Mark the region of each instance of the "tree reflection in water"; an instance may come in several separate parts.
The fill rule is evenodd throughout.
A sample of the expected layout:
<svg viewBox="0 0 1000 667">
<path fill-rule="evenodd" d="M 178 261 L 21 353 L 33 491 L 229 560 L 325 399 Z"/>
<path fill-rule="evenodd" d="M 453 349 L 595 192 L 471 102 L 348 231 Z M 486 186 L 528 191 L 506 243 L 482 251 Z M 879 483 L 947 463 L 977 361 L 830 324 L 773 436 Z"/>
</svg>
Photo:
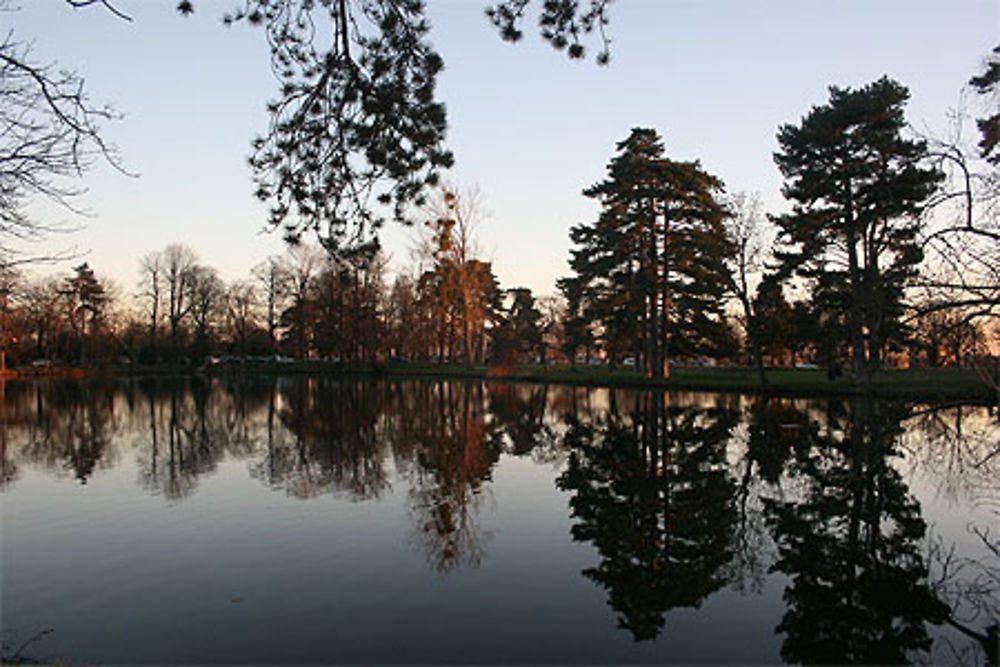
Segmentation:
<svg viewBox="0 0 1000 667">
<path fill-rule="evenodd" d="M 1000 516 L 1000 420 L 994 412 L 958 405 L 954 406 L 933 406 L 917 410 L 908 421 L 908 436 L 903 441 L 911 466 L 911 477 L 927 479 L 939 494 L 956 507 L 977 507 L 985 510 L 986 519 L 966 523 L 967 539 L 978 549 L 970 555 L 950 538 L 937 533 L 931 535 L 929 549 L 931 576 L 935 592 L 950 608 L 948 624 L 972 642 L 947 642 L 954 661 L 961 664 L 998 664 L 1000 660 Z"/>
<path fill-rule="evenodd" d="M 726 464 L 726 444 L 740 413 L 724 397 L 714 406 L 673 401 L 667 393 L 635 393 L 629 414 L 620 414 L 614 405 L 604 421 L 574 420 L 565 440 L 571 452 L 567 470 L 559 477 L 558 486 L 575 494 L 569 504 L 576 522 L 571 531 L 575 540 L 594 542 L 602 561 L 582 574 L 608 590 L 610 606 L 619 614 L 617 623 L 639 641 L 656 637 L 664 627 L 666 612 L 677 607 L 695 607 L 726 583 L 724 566 L 731 560 L 736 512 L 733 502 L 735 486 Z"/>
<path fill-rule="evenodd" d="M 550 459 L 559 456 L 553 452 L 553 445 L 557 445 L 551 425 L 546 422 L 546 408 L 548 395 L 551 393 L 549 387 L 541 385 L 494 384 L 489 387 L 489 411 L 494 422 L 491 436 L 495 441 L 494 446 L 502 449 L 516 456 L 530 455 L 540 459 Z"/>
<path fill-rule="evenodd" d="M 485 486 L 500 455 L 495 439 L 489 437 L 485 392 L 482 384 L 435 382 L 419 384 L 409 395 L 401 412 L 407 425 L 393 442 L 411 443 L 413 464 L 409 469 L 409 495 L 413 527 L 412 540 L 424 553 L 430 565 L 440 572 L 447 572 L 461 566 L 478 567 L 484 558 L 486 544 L 492 536 L 482 531 L 477 519 L 486 494 Z"/>
<path fill-rule="evenodd" d="M 901 422 L 910 409 L 906 406 L 855 399 L 848 403 L 832 402 L 805 427 L 787 469 L 788 485 L 797 491 L 795 498 L 777 498 L 764 502 L 779 554 L 775 569 L 791 579 L 784 595 L 787 609 L 777 631 L 784 634 L 782 658 L 789 662 L 827 663 L 901 663 L 910 661 L 910 652 L 928 650 L 931 642 L 926 623 L 943 623 L 949 611 L 929 587 L 927 567 L 922 556 L 926 526 L 919 507 L 897 470 L 887 463 L 895 455 Z"/>
<path fill-rule="evenodd" d="M 95 383 L 86 388 L 77 382 L 59 382 L 42 385 L 11 382 L 5 384 L 3 405 L 4 479 L 11 483 L 17 476 L 17 463 L 7 454 L 8 431 L 21 432 L 20 457 L 51 470 L 70 475 L 82 484 L 86 484 L 98 469 L 112 467 L 120 454 L 112 445 L 112 434 L 122 428 L 121 398 L 109 383 Z"/>
<path fill-rule="evenodd" d="M 268 456 L 266 466 L 269 484 L 282 487 L 294 497 L 307 498 L 331 492 L 342 493 L 357 501 L 377 498 L 390 487 L 385 466 L 387 443 L 378 430 L 379 417 L 383 409 L 382 386 L 359 379 L 331 380 L 310 378 L 284 383 L 280 386 L 280 403 L 276 414 L 289 437 L 275 440 L 270 417 L 268 431 Z"/>
<path fill-rule="evenodd" d="M 995 525 L 970 525 L 981 553 L 957 557 L 951 545 L 932 539 L 908 481 L 932 488 L 958 508 L 977 507 L 1000 513 L 1000 425 L 981 408 L 936 408 L 860 400 L 827 402 L 449 381 L 375 382 L 360 378 L 238 377 L 4 384 L 0 417 L 0 483 L 9 488 L 32 466 L 89 483 L 134 450 L 140 486 L 170 499 L 184 499 L 225 460 L 245 461 L 254 479 L 299 499 L 335 493 L 358 503 L 401 492 L 409 515 L 409 541 L 440 573 L 482 565 L 493 535 L 481 527 L 495 469 L 505 455 L 558 465 L 557 486 L 571 495 L 572 539 L 592 543 L 599 557 L 583 576 L 603 589 L 620 625 L 636 641 L 663 635 L 671 609 L 696 608 L 725 586 L 745 595 L 761 592 L 768 574 L 783 574 L 782 658 L 790 662 L 905 662 L 930 646 L 929 625 L 948 623 L 969 638 L 971 648 L 955 652 L 994 661 L 1000 578 L 1000 545 Z"/>
<path fill-rule="evenodd" d="M 183 498 L 195 492 L 199 478 L 216 470 L 219 463 L 225 456 L 244 457 L 255 449 L 256 443 L 249 416 L 259 410 L 262 400 L 260 389 L 248 383 L 235 388 L 212 384 L 200 378 L 169 379 L 144 379 L 127 386 L 125 392 L 135 403 L 133 414 L 138 415 L 138 403 L 143 403 L 147 422 L 137 445 L 140 480 L 143 486 L 170 499 Z"/>
</svg>

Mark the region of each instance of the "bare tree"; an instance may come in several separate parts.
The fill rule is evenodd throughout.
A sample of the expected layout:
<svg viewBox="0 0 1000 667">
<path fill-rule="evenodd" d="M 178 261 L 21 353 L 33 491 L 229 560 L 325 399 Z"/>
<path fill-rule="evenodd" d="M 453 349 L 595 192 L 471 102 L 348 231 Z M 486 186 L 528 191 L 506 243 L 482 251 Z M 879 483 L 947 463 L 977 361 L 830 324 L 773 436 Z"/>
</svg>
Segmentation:
<svg viewBox="0 0 1000 667">
<path fill-rule="evenodd" d="M 962 135 L 963 118 L 960 112 L 955 118 L 952 134 L 948 139 L 932 141 L 932 157 L 948 177 L 927 208 L 930 221 L 923 243 L 928 269 L 921 287 L 935 290 L 943 296 L 920 312 L 962 308 L 974 313 L 973 317 L 1000 317 L 1000 177 L 994 164 L 978 156 Z"/>
<path fill-rule="evenodd" d="M 225 297 L 227 326 L 235 347 L 239 354 L 245 354 L 247 341 L 251 334 L 257 327 L 257 292 L 253 283 L 243 280 L 239 280 L 230 284 L 227 288 Z"/>
<path fill-rule="evenodd" d="M 544 364 L 549 350 L 556 351 L 560 350 L 564 347 L 565 333 L 563 326 L 567 315 L 567 308 L 565 300 L 561 295 L 546 295 L 538 298 L 536 302 L 541 318 L 539 322 L 542 338 L 540 362 Z"/>
<path fill-rule="evenodd" d="M 81 212 L 74 203 L 85 190 L 75 181 L 99 159 L 123 172 L 116 149 L 103 138 L 101 124 L 119 116 L 111 107 L 93 104 L 85 93 L 83 77 L 52 64 L 41 64 L 33 56 L 30 45 L 15 38 L 11 31 L 0 42 L 0 264 L 20 263 L 68 257 L 69 253 L 50 255 L 32 255 L 18 252 L 18 242 L 42 240 L 51 232 L 68 230 L 67 226 L 49 225 L 31 216 L 25 207 L 35 197 L 47 199 L 73 212 Z M 5 0 L 0 0 L 0 12 L 13 11 Z"/>
<path fill-rule="evenodd" d="M 488 282 L 492 275 L 489 265 L 477 258 L 481 252 L 474 232 L 486 215 L 478 188 L 472 187 L 461 189 L 446 186 L 440 189 L 426 209 L 429 219 L 424 226 L 432 235 L 422 239 L 419 252 L 425 259 L 433 261 L 442 303 L 442 321 L 438 323 L 444 327 L 453 312 L 461 336 L 465 361 L 470 364 L 478 357 L 475 342 L 483 335 L 489 303 L 482 298 L 489 290 Z"/>
<path fill-rule="evenodd" d="M 34 339 L 36 357 L 47 358 L 52 356 L 52 336 L 58 329 L 60 317 L 59 304 L 61 298 L 60 291 L 60 285 L 57 278 L 50 278 L 43 280 L 30 282 L 23 286 L 21 290 L 20 306 L 24 313 Z"/>
<path fill-rule="evenodd" d="M 306 331 L 308 324 L 308 311 L 309 299 L 315 278 L 328 258 L 327 253 L 319 246 L 304 244 L 298 244 L 290 247 L 282 261 L 282 274 L 284 278 L 283 291 L 291 302 L 285 313 L 288 317 L 297 357 L 301 359 L 308 355 L 309 349 Z"/>
<path fill-rule="evenodd" d="M 987 322 L 1000 322 L 1000 178 L 995 157 L 980 142 L 982 153 L 962 133 L 967 121 L 966 113 L 960 110 L 954 112 L 949 137 L 929 140 L 932 158 L 946 175 L 946 179 L 927 208 L 928 226 L 922 242 L 924 265 L 917 291 L 918 299 L 911 309 L 909 320 L 917 322 L 922 328 L 939 316 L 944 316 L 957 331 L 969 328 L 985 332 Z M 980 375 L 1000 393 L 1000 365 L 990 369 L 977 362 Z M 985 341 L 980 341 L 981 353 L 975 356 L 983 360 L 997 352 Z"/>
<path fill-rule="evenodd" d="M 224 285 L 215 269 L 201 266 L 195 266 L 190 273 L 189 284 L 190 293 L 189 298 L 191 315 L 195 329 L 194 354 L 196 361 L 200 361 L 208 351 L 213 326 L 220 320 L 223 313 L 224 299 L 226 293 Z"/>
<path fill-rule="evenodd" d="M 6 372 L 6 358 L 8 350 L 12 343 L 14 338 L 10 331 L 9 318 L 10 297 L 21 280 L 20 272 L 14 268 L 0 264 L 0 377 Z"/>
<path fill-rule="evenodd" d="M 252 268 L 252 274 L 261 288 L 264 303 L 266 324 L 271 344 L 271 353 L 277 353 L 277 331 L 280 321 L 280 317 L 286 297 L 287 277 L 286 273 L 287 269 L 286 263 L 281 257 L 273 256 Z"/>
<path fill-rule="evenodd" d="M 159 357 L 158 335 L 162 313 L 161 309 L 165 276 L 163 253 L 154 252 L 148 254 L 140 260 L 140 297 L 144 302 L 149 321 L 148 335 L 154 359 Z"/>
<path fill-rule="evenodd" d="M 730 214 L 726 221 L 727 234 L 735 250 L 732 260 L 732 270 L 727 277 L 730 283 L 729 288 L 739 303 L 742 313 L 738 318 L 745 331 L 748 346 L 759 374 L 761 385 L 766 385 L 766 377 L 764 373 L 762 345 L 753 302 L 751 282 L 761 278 L 767 256 L 765 218 L 759 193 L 736 192 L 729 196 L 727 204 Z"/>
<path fill-rule="evenodd" d="M 170 244 L 162 252 L 160 261 L 166 283 L 167 313 L 172 354 L 176 355 L 180 346 L 181 325 L 192 309 L 191 288 L 197 261 L 197 257 L 193 250 L 182 244 Z"/>
</svg>

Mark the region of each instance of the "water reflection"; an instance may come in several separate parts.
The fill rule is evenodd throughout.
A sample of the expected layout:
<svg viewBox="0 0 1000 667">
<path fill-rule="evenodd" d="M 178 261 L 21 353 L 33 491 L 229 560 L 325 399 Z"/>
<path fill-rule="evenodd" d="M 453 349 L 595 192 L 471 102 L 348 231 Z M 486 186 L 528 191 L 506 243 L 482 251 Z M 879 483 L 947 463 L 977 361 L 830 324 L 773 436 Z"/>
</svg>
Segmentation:
<svg viewBox="0 0 1000 667">
<path fill-rule="evenodd" d="M 923 554 L 926 526 L 920 506 L 889 459 L 894 456 L 908 407 L 853 399 L 850 403 L 828 403 L 812 417 L 794 448 L 788 474 L 798 493 L 794 498 L 769 500 L 765 505 L 780 555 L 774 567 L 792 580 L 785 592 L 787 610 L 777 630 L 785 634 L 781 657 L 790 662 L 855 663 L 908 663 L 911 651 L 926 650 L 931 646 L 926 623 L 942 624 L 949 609 L 932 593 Z"/>
<path fill-rule="evenodd" d="M 269 404 L 267 457 L 259 470 L 266 471 L 265 479 L 270 485 L 283 488 L 291 495 L 301 498 L 308 498 L 331 492 L 344 494 L 357 501 L 378 498 L 389 486 L 385 465 L 387 442 L 379 432 L 379 417 L 384 407 L 380 386 L 357 381 L 337 383 L 310 380 L 281 385 L 280 398 L 272 395 Z M 286 435 L 275 437 L 275 406 L 277 419 Z"/>
<path fill-rule="evenodd" d="M 60 475 L 70 475 L 85 485 L 98 469 L 112 467 L 120 454 L 112 443 L 111 433 L 124 428 L 127 415 L 123 415 L 120 402 L 113 388 L 99 384 L 87 389 L 79 383 L 67 382 L 42 387 L 11 383 L 5 387 L 3 399 L 3 478 L 6 484 L 17 480 L 23 460 L 40 465 Z"/>
<path fill-rule="evenodd" d="M 478 566 L 485 555 L 485 548 L 490 536 L 480 529 L 477 520 L 493 468 L 499 459 L 500 451 L 487 418 L 486 395 L 481 384 L 450 384 L 426 383 L 409 392 L 396 391 L 401 421 L 398 436 L 392 440 L 401 444 L 397 449 L 398 459 L 408 461 L 407 476 L 411 484 L 408 494 L 413 519 L 413 541 L 425 552 L 428 563 L 442 573 L 460 566 Z"/>
<path fill-rule="evenodd" d="M 409 526 L 405 539 L 436 573 L 483 567 L 498 536 L 483 527 L 483 512 L 493 504 L 493 478 L 504 457 L 517 457 L 556 467 L 555 484 L 568 498 L 572 540 L 592 548 L 592 562 L 581 571 L 585 582 L 602 590 L 617 625 L 632 641 L 671 637 L 671 614 L 698 609 L 724 590 L 740 596 L 766 595 L 768 586 L 780 587 L 783 610 L 774 628 L 781 640 L 781 658 L 789 662 L 907 662 L 927 653 L 939 627 L 954 627 L 952 653 L 964 660 L 996 660 L 996 625 L 1000 610 L 1000 547 L 996 525 L 970 524 L 972 551 L 931 529 L 911 485 L 925 483 L 961 511 L 971 506 L 1000 513 L 1000 421 L 984 409 L 964 406 L 938 408 L 898 403 L 818 401 L 435 381 L 401 383 L 307 378 L 216 380 L 184 379 L 1 384 L 0 481 L 9 487 L 34 468 L 88 485 L 127 458 L 135 461 L 140 487 L 176 502 L 189 497 L 227 461 L 244 462 L 252 478 L 297 500 L 332 495 L 357 503 L 376 503 L 394 495 L 403 499 Z"/>
<path fill-rule="evenodd" d="M 726 444 L 739 416 L 734 404 L 679 404 L 663 394 L 637 394 L 625 411 L 615 406 L 604 420 L 575 421 L 565 439 L 571 451 L 568 468 L 558 481 L 559 486 L 574 493 L 570 505 L 576 522 L 572 530 L 574 539 L 593 542 L 602 557 L 599 564 L 584 571 L 585 576 L 608 590 L 609 604 L 618 613 L 618 623 L 638 640 L 651 639 L 663 629 L 665 612 L 678 607 L 695 607 L 727 581 L 724 567 L 732 560 L 737 512 L 733 503 L 735 484 L 725 460 Z"/>
</svg>

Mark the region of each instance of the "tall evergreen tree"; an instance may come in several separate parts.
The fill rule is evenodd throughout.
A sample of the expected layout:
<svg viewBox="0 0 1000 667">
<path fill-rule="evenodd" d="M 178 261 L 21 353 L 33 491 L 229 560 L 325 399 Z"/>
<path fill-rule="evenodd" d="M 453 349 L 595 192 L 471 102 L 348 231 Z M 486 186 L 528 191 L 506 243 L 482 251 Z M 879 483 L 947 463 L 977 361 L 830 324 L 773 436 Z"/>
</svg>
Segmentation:
<svg viewBox="0 0 1000 667">
<path fill-rule="evenodd" d="M 726 259 L 733 253 L 723 225 L 725 210 L 717 198 L 723 187 L 721 181 L 703 170 L 698 162 L 681 162 L 665 158 L 662 141 L 653 129 L 637 128 L 617 146 L 618 154 L 609 162 L 607 179 L 585 190 L 583 195 L 599 200 L 603 212 L 595 223 L 578 225 L 570 231 L 575 245 L 570 263 L 580 298 L 578 311 L 601 327 L 605 348 L 613 357 L 631 352 L 643 362 L 639 365 L 648 377 L 668 375 L 668 355 L 697 355 L 718 353 L 732 338 L 722 315 L 727 272 Z"/>
<path fill-rule="evenodd" d="M 885 77 L 859 89 L 830 87 L 830 103 L 814 107 L 798 125 L 784 125 L 778 130 L 779 151 L 774 158 L 786 181 L 782 192 L 793 204 L 793 212 L 777 217 L 783 249 L 778 254 L 783 275 L 797 274 L 830 287 L 838 284 L 843 291 L 854 375 L 866 383 L 880 367 L 882 351 L 887 342 L 900 335 L 898 328 L 904 290 L 923 256 L 918 241 L 921 207 L 943 176 L 936 168 L 922 166 L 927 153 L 926 142 L 904 138 L 904 106 L 910 94 L 904 86 Z"/>
<path fill-rule="evenodd" d="M 109 299 L 104 287 L 95 275 L 87 262 L 73 268 L 74 275 L 66 279 L 62 292 L 67 302 L 67 321 L 70 325 L 74 337 L 79 345 L 79 359 L 87 362 L 93 355 L 88 353 L 88 347 L 92 353 L 96 336 L 102 322 Z"/>
</svg>

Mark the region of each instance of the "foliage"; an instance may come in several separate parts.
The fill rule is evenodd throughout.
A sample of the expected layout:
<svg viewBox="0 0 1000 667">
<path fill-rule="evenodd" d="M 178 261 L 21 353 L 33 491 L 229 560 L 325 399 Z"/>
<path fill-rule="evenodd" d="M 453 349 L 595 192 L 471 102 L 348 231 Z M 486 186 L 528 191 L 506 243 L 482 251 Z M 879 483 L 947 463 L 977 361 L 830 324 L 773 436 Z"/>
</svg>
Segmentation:
<svg viewBox="0 0 1000 667">
<path fill-rule="evenodd" d="M 1000 113 L 993 109 L 985 118 L 979 119 L 977 123 L 981 138 L 979 144 L 982 156 L 994 164 L 1000 163 L 1000 152 L 997 151 L 997 147 L 1000 142 Z M 983 72 L 971 78 L 969 83 L 979 94 L 995 96 L 997 91 L 997 85 L 1000 81 L 1000 46 L 996 46 L 992 51 Z"/>
<path fill-rule="evenodd" d="M 262 27 L 268 38 L 273 70 L 281 88 L 279 97 L 267 105 L 271 118 L 268 132 L 254 140 L 250 160 L 259 199 L 270 203 L 270 225 L 282 228 L 290 241 L 300 241 L 304 232 L 315 232 L 322 245 L 333 254 L 375 249 L 375 233 L 388 217 L 406 221 L 408 206 L 422 203 L 426 186 L 437 184 L 439 170 L 452 164 L 452 155 L 442 147 L 446 125 L 444 106 L 435 99 L 436 78 L 444 63 L 427 40 L 429 26 L 420 0 L 385 0 L 304 2 L 299 0 L 247 0 L 243 8 L 224 17 L 227 23 L 245 22 Z"/>
<path fill-rule="evenodd" d="M 542 313 L 538 310 L 534 296 L 529 288 L 512 288 L 507 291 L 511 303 L 500 315 L 499 322 L 491 334 L 490 364 L 509 368 L 518 362 L 531 361 L 534 356 L 541 356 L 542 340 L 542 332 L 541 325 Z"/>
<path fill-rule="evenodd" d="M 436 99 L 436 78 L 445 65 L 428 40 L 430 29 L 423 0 L 244 0 L 240 8 L 224 17 L 225 24 L 244 22 L 261 27 L 267 36 L 273 70 L 280 86 L 279 96 L 267 105 L 271 118 L 268 130 L 254 141 L 250 160 L 258 198 L 270 204 L 269 225 L 283 230 L 288 240 L 295 242 L 311 231 L 330 253 L 372 252 L 378 245 L 377 230 L 390 218 L 407 224 L 413 221 L 411 208 L 424 206 L 428 188 L 437 185 L 441 171 L 453 165 L 453 155 L 443 146 L 447 124 L 444 104 Z M 607 63 L 606 10 L 609 0 L 594 0 L 584 9 L 575 1 L 543 0 L 539 20 L 541 35 L 575 59 L 585 54 L 581 36 L 598 31 L 605 45 L 596 58 Z M 517 41 L 529 0 L 502 0 L 488 7 L 487 15 L 505 40 Z M 177 6 L 182 15 L 194 12 L 194 2 L 184 1 Z"/>
<path fill-rule="evenodd" d="M 648 376 L 663 376 L 668 355 L 722 354 L 732 348 L 732 336 L 722 316 L 723 299 L 729 281 L 726 260 L 733 252 L 722 223 L 727 213 L 716 197 L 723 183 L 703 170 L 697 162 L 680 162 L 665 158 L 663 144 L 654 129 L 635 128 L 617 147 L 618 153 L 607 166 L 608 178 L 583 192 L 601 203 L 602 211 L 597 222 L 572 227 L 571 238 L 576 246 L 569 263 L 575 275 L 563 283 L 573 315 L 598 326 L 606 350 L 613 359 L 630 353 L 641 360 L 641 367 Z"/>
<path fill-rule="evenodd" d="M 779 151 L 774 158 L 785 179 L 783 193 L 793 204 L 793 212 L 773 218 L 780 228 L 779 275 L 798 275 L 812 282 L 843 304 L 855 378 L 867 382 L 880 367 L 885 345 L 904 336 L 897 324 L 902 313 L 904 292 L 923 257 L 917 238 L 921 228 L 920 212 L 943 175 L 936 168 L 921 165 L 927 156 L 926 142 L 902 136 L 906 125 L 903 110 L 909 94 L 906 88 L 886 77 L 857 90 L 831 87 L 828 104 L 813 107 L 798 125 L 783 125 L 778 132 Z"/>
<path fill-rule="evenodd" d="M 565 50 L 570 58 L 582 58 L 585 54 L 585 48 L 580 38 L 595 31 L 599 33 L 604 47 L 596 54 L 597 63 L 606 64 L 610 58 L 609 41 L 604 31 L 608 23 L 607 8 L 612 0 L 591 0 L 581 9 L 578 0 L 543 0 L 538 21 L 542 37 L 558 50 Z M 523 22 L 526 9 L 532 0 L 502 0 L 486 8 L 486 13 L 492 23 L 498 28 L 503 39 L 514 42 L 520 40 L 524 34 L 519 25 Z"/>
</svg>

